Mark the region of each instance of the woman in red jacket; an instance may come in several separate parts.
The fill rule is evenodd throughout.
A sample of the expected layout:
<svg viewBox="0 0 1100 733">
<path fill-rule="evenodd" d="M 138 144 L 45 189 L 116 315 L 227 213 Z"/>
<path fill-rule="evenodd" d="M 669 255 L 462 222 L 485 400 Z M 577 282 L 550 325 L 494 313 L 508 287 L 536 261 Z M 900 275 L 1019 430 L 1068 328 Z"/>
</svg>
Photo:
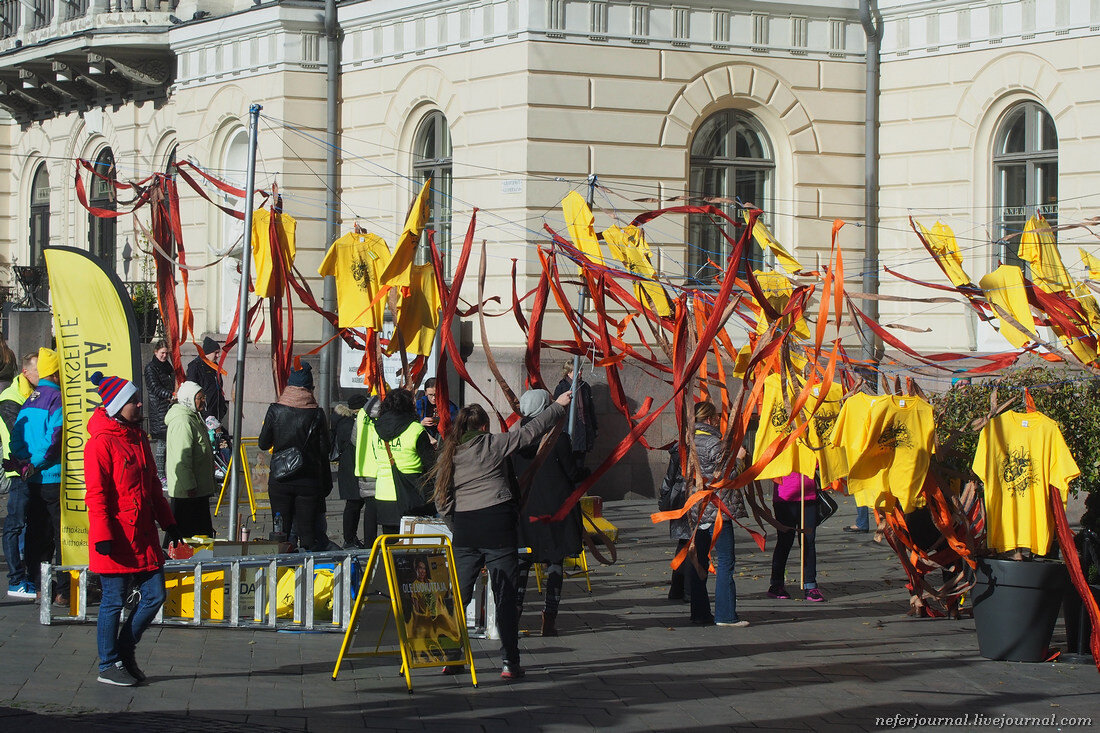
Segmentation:
<svg viewBox="0 0 1100 733">
<path fill-rule="evenodd" d="M 136 663 L 136 645 L 165 600 L 164 561 L 157 523 L 174 542 L 182 539 L 161 488 L 147 436 L 142 429 L 142 405 L 137 388 L 130 381 L 96 372 L 91 379 L 100 393 L 102 405 L 96 408 L 88 422 L 89 439 L 85 446 L 84 462 L 89 530 L 89 570 L 101 576 L 102 598 L 97 621 L 97 637 L 100 662 L 98 682 L 121 686 L 134 686 L 146 678 Z M 125 600 L 135 589 L 140 597 L 136 607 L 124 622 L 119 621 Z"/>
</svg>

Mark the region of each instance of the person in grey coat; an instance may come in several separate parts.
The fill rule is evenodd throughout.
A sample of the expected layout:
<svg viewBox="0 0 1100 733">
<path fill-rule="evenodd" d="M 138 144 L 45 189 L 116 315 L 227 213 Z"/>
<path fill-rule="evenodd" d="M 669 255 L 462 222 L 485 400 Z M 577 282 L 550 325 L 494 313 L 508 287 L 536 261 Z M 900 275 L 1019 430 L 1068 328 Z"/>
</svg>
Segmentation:
<svg viewBox="0 0 1100 733">
<path fill-rule="evenodd" d="M 736 615 L 735 584 L 733 575 L 734 557 L 734 534 L 731 523 L 726 520 L 716 543 L 714 561 L 716 572 L 716 615 L 711 615 L 710 598 L 706 588 L 713 528 L 719 509 L 714 503 L 708 503 L 701 516 L 699 503 L 669 529 L 679 542 L 678 551 L 691 540 L 692 529 L 698 525 L 694 540 L 695 562 L 689 557 L 681 566 L 680 570 L 689 587 L 692 624 L 699 625 L 748 626 Z M 712 402 L 700 402 L 694 406 L 695 428 L 693 440 L 704 480 L 711 482 L 722 466 L 725 457 L 717 410 Z M 676 481 L 680 482 L 684 498 L 679 500 L 680 507 L 690 492 L 682 488 L 683 480 L 679 462 L 679 447 L 674 445 L 665 481 L 671 492 L 677 491 Z M 737 519 L 747 517 L 742 495 L 739 491 L 723 490 L 717 495 Z M 674 599 L 675 585 L 670 591 L 670 598 Z M 742 447 L 738 460 L 745 456 Z"/>
<path fill-rule="evenodd" d="M 463 407 L 448 430 L 434 468 L 435 502 L 441 516 L 449 518 L 453 528 L 453 546 L 462 602 L 469 603 L 475 582 L 483 567 L 487 568 L 495 601 L 498 632 L 501 640 L 503 660 L 501 678 L 512 681 L 525 675 L 519 661 L 517 604 L 519 508 L 515 490 L 515 480 L 508 458 L 522 448 L 532 444 L 551 429 L 564 415 L 571 398 L 567 391 L 533 419 L 504 433 L 490 434 L 490 420 L 484 409 L 476 404 Z M 463 666 L 456 665 L 445 668 L 448 673 L 460 672 Z"/>
</svg>

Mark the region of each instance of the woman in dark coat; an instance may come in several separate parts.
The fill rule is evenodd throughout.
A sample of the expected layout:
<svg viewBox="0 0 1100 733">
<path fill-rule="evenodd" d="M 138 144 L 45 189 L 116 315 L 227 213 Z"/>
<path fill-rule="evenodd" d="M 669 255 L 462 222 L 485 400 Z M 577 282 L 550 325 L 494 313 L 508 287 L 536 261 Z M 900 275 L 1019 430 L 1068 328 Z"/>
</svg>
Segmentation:
<svg viewBox="0 0 1100 733">
<path fill-rule="evenodd" d="M 358 537 L 358 524 L 364 501 L 359 492 L 359 480 L 355 473 L 355 441 L 356 413 L 366 405 L 366 397 L 360 393 L 349 398 L 346 405 L 338 404 L 334 407 L 331 425 L 331 444 L 337 448 L 338 456 L 337 478 L 340 498 L 345 501 L 343 516 L 343 549 L 363 548 L 363 544 Z"/>
<path fill-rule="evenodd" d="M 575 462 L 579 468 L 583 467 L 587 454 L 593 449 L 598 433 L 598 427 L 591 387 L 581 376 L 576 395 L 577 401 L 575 408 L 575 423 L 572 435 L 572 450 Z M 555 398 L 566 392 L 571 391 L 573 382 L 573 364 L 568 362 L 563 365 L 563 375 L 555 389 L 553 396 Z"/>
<path fill-rule="evenodd" d="M 303 363 L 301 367 L 292 371 L 286 387 L 276 403 L 269 405 L 258 440 L 260 450 L 272 449 L 274 459 L 279 452 L 293 447 L 301 450 L 303 461 L 301 469 L 288 478 L 278 479 L 271 477 L 267 486 L 273 517 L 281 517 L 284 533 L 296 528 L 301 548 L 309 551 L 317 550 L 320 543 L 327 544 L 326 538 L 317 536 L 318 512 L 322 504 L 321 499 L 329 494 L 332 488 L 332 475 L 329 460 L 330 447 L 328 422 L 324 410 L 318 406 L 313 394 L 312 370 L 308 363 Z"/>
<path fill-rule="evenodd" d="M 165 460 L 166 452 L 166 436 L 167 432 L 165 417 L 173 401 L 173 395 L 176 387 L 174 369 L 168 357 L 169 353 L 167 343 L 161 339 L 154 344 L 153 357 L 144 368 L 144 383 L 149 424 L 149 436 L 159 479 L 163 485 L 166 480 Z"/>
<path fill-rule="evenodd" d="M 530 554 L 520 557 L 520 575 L 518 585 L 518 606 L 521 614 L 530 568 L 535 562 L 548 564 L 541 636 L 557 636 L 556 621 L 562 591 L 564 558 L 578 556 L 582 550 L 582 521 L 579 503 L 561 522 L 530 522 L 531 517 L 551 515 L 561 508 L 576 486 L 580 471 L 574 459 L 569 436 L 561 432 L 551 451 L 532 477 L 525 504 L 520 514 L 520 546 L 530 548 Z M 550 393 L 544 390 L 530 390 L 521 399 L 522 425 L 527 423 L 551 405 Z M 523 478 L 534 462 L 541 444 L 541 442 L 523 447 L 511 457 L 517 478 Z"/>
</svg>

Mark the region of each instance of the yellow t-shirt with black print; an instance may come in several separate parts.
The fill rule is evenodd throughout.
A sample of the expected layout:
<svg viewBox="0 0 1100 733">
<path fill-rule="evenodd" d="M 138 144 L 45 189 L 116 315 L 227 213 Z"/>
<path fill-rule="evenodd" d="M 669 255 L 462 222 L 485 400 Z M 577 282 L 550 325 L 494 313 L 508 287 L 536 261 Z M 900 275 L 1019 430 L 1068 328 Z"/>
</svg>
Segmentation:
<svg viewBox="0 0 1100 733">
<path fill-rule="evenodd" d="M 1056 423 L 1042 413 L 1023 413 L 1009 411 L 992 419 L 981 432 L 972 470 L 983 481 L 987 521 L 987 546 L 995 551 L 1004 552 L 1026 547 L 1036 554 L 1048 554 L 1052 541 L 1052 517 L 1047 498 L 1048 486 L 1054 486 L 1060 493 L 1064 504 L 1068 496 L 1068 484 L 1081 473 Z"/>
</svg>

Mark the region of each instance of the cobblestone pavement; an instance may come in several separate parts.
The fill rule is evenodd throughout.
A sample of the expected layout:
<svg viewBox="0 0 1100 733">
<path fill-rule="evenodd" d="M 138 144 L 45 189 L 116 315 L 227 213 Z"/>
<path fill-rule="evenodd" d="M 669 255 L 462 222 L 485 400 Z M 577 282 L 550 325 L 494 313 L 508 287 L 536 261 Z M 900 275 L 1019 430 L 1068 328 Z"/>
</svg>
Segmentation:
<svg viewBox="0 0 1100 733">
<path fill-rule="evenodd" d="M 685 606 L 665 600 L 671 550 L 665 529 L 649 523 L 650 501 L 608 503 L 605 515 L 620 527 L 619 564 L 593 569 L 593 594 L 586 595 L 582 579 L 567 579 L 557 638 L 527 637 L 520 641 L 528 678 L 514 683 L 502 682 L 494 643 L 474 640 L 481 687 L 471 688 L 468 677 L 444 677 L 430 669 L 414 672 L 415 694 L 409 695 L 393 658 L 351 662 L 331 681 L 340 635 L 152 627 L 139 647 L 139 663 L 151 679 L 141 688 L 114 688 L 96 683 L 95 626 L 40 626 L 33 605 L 0 598 L 0 731 L 319 731 L 327 733 L 365 729 L 458 731 L 503 730 L 652 730 L 747 729 L 878 730 L 877 719 L 895 716 L 1054 716 L 1056 729 L 1091 729 L 1057 724 L 1063 718 L 1090 717 L 1100 724 L 1100 678 L 1092 667 L 1060 663 L 1020 664 L 987 661 L 978 656 L 973 622 L 908 619 L 903 575 L 893 554 L 864 535 L 844 535 L 840 527 L 853 513 L 850 501 L 819 532 L 819 582 L 829 602 L 777 601 L 765 598 L 770 554 L 759 553 L 747 538 L 738 537 L 738 612 L 752 623 L 748 628 L 692 627 Z M 537 626 L 537 593 L 532 589 L 523 626 Z M 1061 622 L 1053 643 L 1065 645 Z M 1030 723 L 1015 730 L 1052 729 Z M 940 730 L 944 725 L 918 725 L 917 729 Z M 791 562 L 797 573 L 797 548 Z"/>
</svg>

